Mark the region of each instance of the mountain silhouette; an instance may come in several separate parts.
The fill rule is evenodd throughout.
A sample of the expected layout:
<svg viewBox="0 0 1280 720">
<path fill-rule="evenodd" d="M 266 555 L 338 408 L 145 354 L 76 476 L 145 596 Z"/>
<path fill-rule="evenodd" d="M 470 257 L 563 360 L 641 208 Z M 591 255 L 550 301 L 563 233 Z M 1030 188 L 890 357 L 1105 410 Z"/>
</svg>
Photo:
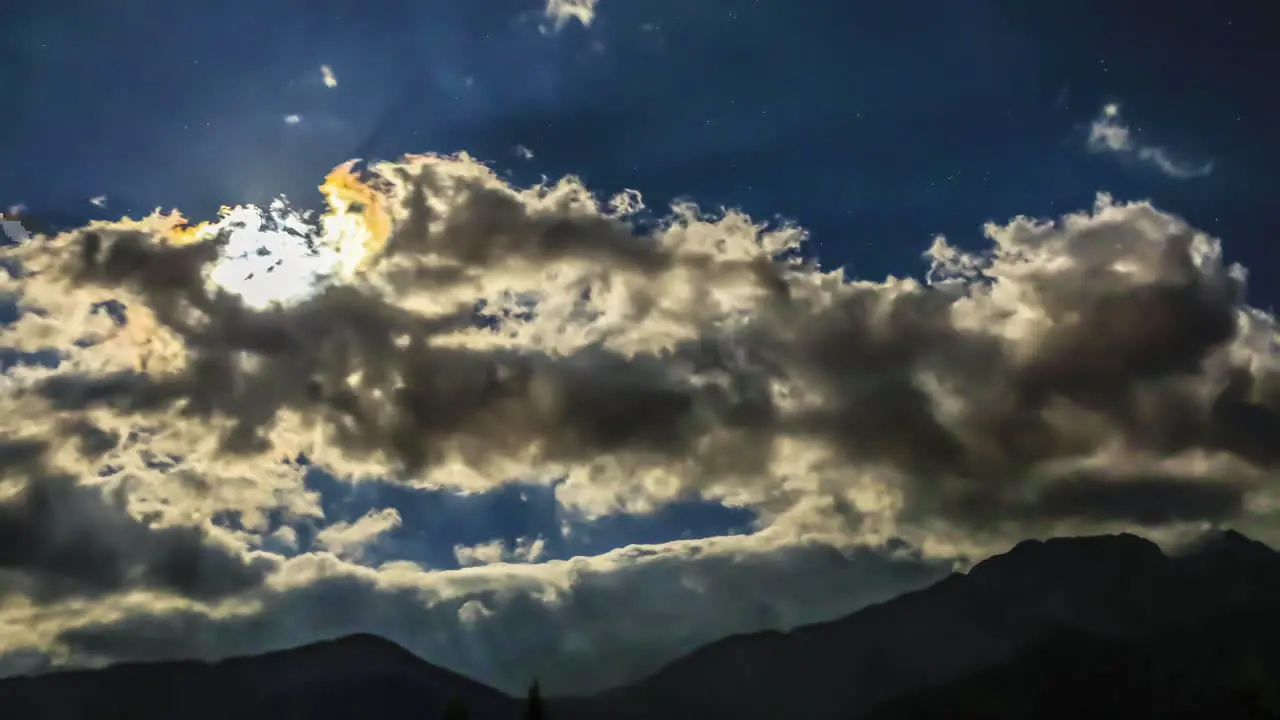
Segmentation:
<svg viewBox="0 0 1280 720">
<path fill-rule="evenodd" d="M 1280 600 L 1280 554 L 1235 532 L 1211 534 L 1182 552 L 1167 556 L 1152 542 L 1130 534 L 1022 542 L 1007 553 L 980 562 L 966 574 L 955 574 L 936 584 L 835 621 L 802 627 L 786 633 L 759 633 L 729 638 L 702 648 L 633 685 L 609 691 L 582 704 L 587 707 L 607 698 L 615 718 L 696 718 L 711 714 L 745 718 L 852 718 L 890 700 L 923 688 L 940 685 L 1000 664 L 1065 632 L 1121 641 L 1213 617 L 1242 604 Z"/>
<path fill-rule="evenodd" d="M 998 720 L 1018 718 L 1045 720 L 1110 717 L 1225 720 L 1280 717 L 1280 699 L 1275 678 L 1280 677 L 1280 623 L 1276 622 L 1274 601 L 1250 604 L 1191 623 L 1169 626 L 1128 639 L 1076 630 L 1060 631 L 1004 662 L 955 681 L 917 691 L 878 706 L 859 720 Z"/>
<path fill-rule="evenodd" d="M 1026 542 L 926 588 L 832 621 L 793 629 L 739 635 L 711 643 L 635 683 L 587 697 L 548 699 L 546 716 L 554 720 L 621 720 L 731 717 L 740 720 L 795 718 L 818 720 L 960 718 L 1068 718 L 1115 712 L 1143 718 L 1260 717 L 1279 709 L 1270 680 L 1280 667 L 1280 552 L 1231 531 L 1208 534 L 1177 552 L 1167 553 L 1148 540 L 1128 534 Z M 0 708 L 22 718 L 259 718 L 436 717 L 453 698 L 465 703 L 475 719 L 520 717 L 522 701 L 423 661 L 390 642 L 371 636 L 355 636 L 295 649 L 210 664 L 189 661 L 131 665 L 0 681 Z"/>
<path fill-rule="evenodd" d="M 519 718 L 521 702 L 474 680 L 426 662 L 391 641 L 372 635 L 354 635 L 307 646 L 218 662 L 178 661 L 118 665 L 99 670 L 72 671 L 0 681 L 0 713 L 5 717 L 50 720 L 193 720 L 241 718 L 245 720 L 348 720 L 352 718 L 437 718 L 456 700 L 468 707 L 472 720 Z"/>
</svg>

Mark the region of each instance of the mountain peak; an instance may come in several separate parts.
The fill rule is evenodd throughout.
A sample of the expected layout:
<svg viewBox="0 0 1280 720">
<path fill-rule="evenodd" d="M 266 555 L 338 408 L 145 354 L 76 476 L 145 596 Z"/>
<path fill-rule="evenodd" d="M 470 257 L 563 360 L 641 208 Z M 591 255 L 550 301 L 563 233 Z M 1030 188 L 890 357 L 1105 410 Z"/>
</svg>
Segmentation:
<svg viewBox="0 0 1280 720">
<path fill-rule="evenodd" d="M 1280 554 L 1267 545 L 1232 529 L 1214 530 L 1205 533 L 1190 543 L 1179 553 L 1182 557 L 1219 562 L 1225 560 L 1275 562 L 1280 561 Z"/>
<path fill-rule="evenodd" d="M 1255 547 L 1263 544 L 1253 539 L 1233 529 L 1213 529 L 1201 536 L 1201 542 L 1226 547 Z"/>
<path fill-rule="evenodd" d="M 384 671 L 395 669 L 413 672 L 428 670 L 444 670 L 432 665 L 400 645 L 384 637 L 370 633 L 355 633 L 295 647 L 285 648 L 249 658 L 271 658 L 272 667 L 307 667 L 311 672 L 346 671 Z M 247 658 L 230 658 L 221 664 L 237 665 L 243 663 Z"/>
<path fill-rule="evenodd" d="M 423 659 L 397 643 L 380 635 L 369 633 L 355 633 L 312 644 L 298 649 L 306 651 L 340 655 L 346 657 L 358 657 L 388 661 L 407 662 L 415 664 L 428 664 Z"/>
<path fill-rule="evenodd" d="M 326 643 L 340 646 L 348 650 L 355 649 L 385 652 L 408 653 L 408 651 L 398 644 L 380 635 L 366 632 L 360 632 L 329 639 Z"/>
<path fill-rule="evenodd" d="M 1137 567 L 1165 561 L 1165 555 L 1154 542 L 1130 533 L 1076 537 L 1056 537 L 1043 540 L 1032 539 L 1021 541 L 1006 553 L 988 558 L 975 565 L 967 574 L 971 577 L 984 577 L 1009 573 L 1095 573 L 1104 568 Z"/>
</svg>

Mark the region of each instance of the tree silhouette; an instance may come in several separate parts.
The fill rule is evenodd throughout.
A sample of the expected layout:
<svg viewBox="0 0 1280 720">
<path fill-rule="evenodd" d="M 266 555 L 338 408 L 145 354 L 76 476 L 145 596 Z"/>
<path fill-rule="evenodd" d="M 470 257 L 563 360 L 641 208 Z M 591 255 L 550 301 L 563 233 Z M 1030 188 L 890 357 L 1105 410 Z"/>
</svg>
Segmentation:
<svg viewBox="0 0 1280 720">
<path fill-rule="evenodd" d="M 537 680 L 534 680 L 530 686 L 528 692 L 524 716 L 525 720 L 545 720 L 546 716 L 541 695 L 540 686 Z"/>
</svg>

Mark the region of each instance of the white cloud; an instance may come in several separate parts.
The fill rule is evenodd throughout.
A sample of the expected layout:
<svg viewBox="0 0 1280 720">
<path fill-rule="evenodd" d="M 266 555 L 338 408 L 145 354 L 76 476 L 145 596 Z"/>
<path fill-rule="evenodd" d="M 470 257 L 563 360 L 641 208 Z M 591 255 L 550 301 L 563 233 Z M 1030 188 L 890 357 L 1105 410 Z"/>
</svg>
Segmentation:
<svg viewBox="0 0 1280 720">
<path fill-rule="evenodd" d="M 571 21 L 578 21 L 584 26 L 590 26 L 594 19 L 598 0 L 546 0 L 546 6 L 544 12 L 547 18 L 553 20 L 556 31 L 562 28 Z"/>
<path fill-rule="evenodd" d="M 295 125 L 301 122 L 302 118 L 301 115 L 295 114 L 288 114 L 283 117 L 284 122 L 289 125 Z"/>
<path fill-rule="evenodd" d="M 454 546 L 454 556 L 460 566 L 465 567 L 498 563 L 527 563 L 536 562 L 545 556 L 545 538 L 520 538 L 514 547 L 509 547 L 501 538 L 471 546 L 460 545 Z"/>
<path fill-rule="evenodd" d="M 276 542 L 283 550 L 296 550 L 299 542 L 296 530 L 289 526 L 282 526 L 270 535 L 270 540 Z"/>
<path fill-rule="evenodd" d="M 320 70 L 323 84 L 328 88 L 334 88 L 338 86 L 338 81 L 333 71 L 329 65 L 321 65 Z"/>
<path fill-rule="evenodd" d="M 530 160 L 534 158 L 534 152 L 526 146 L 522 145 L 516 145 L 513 150 L 517 157 L 523 160 Z"/>
<path fill-rule="evenodd" d="M 317 545 L 342 557 L 355 560 L 362 558 L 367 547 L 388 532 L 401 526 L 403 521 L 399 512 L 393 508 L 371 511 L 353 522 L 336 522 L 322 529 L 316 536 Z"/>
<path fill-rule="evenodd" d="M 30 272 L 0 277 L 0 288 L 32 311 L 0 330 L 0 347 L 61 350 L 61 366 L 9 369 L 0 399 L 0 535 L 13 527 L 35 539 L 0 578 L 0 652 L 32 650 L 58 661 L 236 653 L 352 630 L 382 631 L 435 661 L 517 689 L 535 668 L 549 683 L 581 690 L 644 672 L 677 653 L 723 634 L 828 618 L 935 576 L 896 548 L 901 542 L 942 563 L 1001 550 L 1022 537 L 1126 529 L 1169 538 L 1214 522 L 1277 539 L 1280 336 L 1274 316 L 1243 304 L 1244 271 L 1224 260 L 1220 242 L 1146 202 L 1122 203 L 1100 194 L 1094 207 L 1050 221 L 1021 217 L 983 228 L 987 247 L 969 251 L 940 237 L 927 252 L 928 278 L 866 282 L 791 259 L 806 239 L 802 230 L 678 205 L 658 228 L 639 235 L 630 222 L 639 194 L 597 199 L 576 179 L 517 188 L 469 157 L 426 155 L 375 166 L 376 184 L 339 167 L 324 185 L 334 208 L 311 239 L 282 207 L 267 210 L 285 229 L 260 228 L 245 207 L 199 232 L 166 215 L 102 224 L 0 251 Z M 391 508 L 319 531 L 320 552 L 291 556 L 298 539 L 274 528 L 270 517 L 324 524 L 322 506 L 291 459 L 303 454 L 347 481 L 374 475 L 418 486 L 478 492 L 555 477 L 558 502 L 584 515 L 649 511 L 691 497 L 755 511 L 759 527 L 750 535 L 626 548 L 588 559 L 546 560 L 538 542 L 459 549 L 458 560 L 486 564 L 440 573 L 401 563 L 361 567 L 367 543 L 403 522 Z M 251 279 L 224 271 L 243 256 L 294 242 Z M 109 298 L 128 306 L 125 326 L 91 309 Z M 73 559 L 54 583 L 44 563 L 52 556 Z M 211 522 L 230 513 L 241 520 L 235 533 Z M 273 307 L 257 294 L 288 286 Z M 492 327 L 475 327 L 478 302 Z"/>
<path fill-rule="evenodd" d="M 1213 169 L 1213 162 L 1197 165 L 1176 161 L 1164 148 L 1137 143 L 1133 132 L 1121 117 L 1119 103 L 1107 103 L 1090 126 L 1088 146 L 1091 151 L 1115 153 L 1132 156 L 1156 168 L 1169 177 L 1180 179 L 1191 179 L 1209 175 Z"/>
<path fill-rule="evenodd" d="M 105 208 L 107 204 L 108 199 L 106 195 L 100 195 L 94 197 L 90 199 L 90 203 L 96 207 Z"/>
</svg>

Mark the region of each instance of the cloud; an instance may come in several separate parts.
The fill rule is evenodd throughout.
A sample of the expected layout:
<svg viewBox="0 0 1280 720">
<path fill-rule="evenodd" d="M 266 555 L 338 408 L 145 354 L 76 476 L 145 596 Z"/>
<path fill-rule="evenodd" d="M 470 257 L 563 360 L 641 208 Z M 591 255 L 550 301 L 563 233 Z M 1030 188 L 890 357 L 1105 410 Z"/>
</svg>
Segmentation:
<svg viewBox="0 0 1280 720">
<path fill-rule="evenodd" d="M 805 259 L 803 229 L 677 204 L 657 227 L 633 222 L 641 196 L 594 197 L 576 178 L 517 188 L 469 156 L 422 155 L 358 171 L 344 164 L 322 186 L 331 210 L 319 218 L 294 215 L 286 207 L 229 209 L 214 223 L 192 226 L 175 214 L 100 223 L 4 250 L 0 290 L 18 299 L 20 318 L 0 330 L 0 347 L 56 353 L 57 364 L 12 366 L 0 387 L 0 435 L 7 437 L 0 528 L 39 551 L 11 552 L 0 594 L 0 651 L 64 662 L 243 652 L 360 629 L 385 632 L 433 660 L 516 690 L 535 669 L 553 686 L 582 691 L 628 678 L 721 634 L 832 618 L 1029 537 L 1126 529 L 1169 539 L 1216 522 L 1276 540 L 1280 377 L 1276 318 L 1244 303 L 1245 270 L 1224 260 L 1220 242 L 1150 204 L 1098 196 L 1094 207 L 1051 220 L 1020 217 L 983 227 L 984 247 L 968 251 L 942 237 L 924 252 L 924 277 L 856 280 Z M 302 475 L 313 464 L 349 482 L 372 476 L 413 487 L 482 492 L 513 482 L 552 483 L 563 510 L 585 520 L 696 499 L 751 510 L 758 519 L 751 534 L 626 548 L 590 558 L 541 560 L 534 542 L 457 549 L 462 570 L 437 572 L 399 561 L 364 568 L 366 542 L 400 522 L 390 510 L 331 526 Z M 281 530 L 305 520 L 320 528 L 314 552 L 298 553 L 298 532 Z"/>
<path fill-rule="evenodd" d="M 384 534 L 402 525 L 402 519 L 398 511 L 392 507 L 371 511 L 352 523 L 336 522 L 322 529 L 316 537 L 317 545 L 339 556 L 357 560 L 361 558 L 366 547 Z"/>
<path fill-rule="evenodd" d="M 323 554 L 305 554 L 286 561 L 271 584 L 215 606 L 181 603 L 136 595 L 84 608 L 65 606 L 6 610 L 15 625 L 8 638 L 11 648 L 43 648 L 44 656 L 27 649 L 30 663 L 51 655 L 87 663 L 109 659 L 214 658 L 360 631 L 375 631 L 397 639 L 419 655 L 518 693 L 535 674 L 552 693 L 598 689 L 651 672 L 676 653 L 687 651 L 713 639 L 766 626 L 788 627 L 880 601 L 938 579 L 950 569 L 946 563 L 922 563 L 909 554 L 868 550 L 841 553 L 819 543 L 796 543 L 774 548 L 768 538 L 734 537 L 619 549 L 601 556 L 530 564 L 498 564 L 428 573 L 403 563 L 369 569 Z"/>
<path fill-rule="evenodd" d="M 328 65 L 321 65 L 320 70 L 323 84 L 328 88 L 334 88 L 338 86 L 338 81 L 330 66 Z"/>
<path fill-rule="evenodd" d="M 544 12 L 545 16 L 554 21 L 555 30 L 561 29 L 571 21 L 578 21 L 584 26 L 590 26 L 594 19 L 598 0 L 546 0 L 546 6 Z"/>
<path fill-rule="evenodd" d="M 90 199 L 90 203 L 96 207 L 101 208 L 105 208 L 107 204 L 108 199 L 106 195 L 100 195 L 94 197 Z"/>
<path fill-rule="evenodd" d="M 220 542 L 200 525 L 166 525 L 135 516 L 127 511 L 127 487 L 87 485 L 68 475 L 51 474 L 43 462 L 52 449 L 41 442 L 0 443 L 0 479 L 4 484 L 5 503 L 0 504 L 0 595 L 21 594 L 39 601 L 92 596 L 127 590 L 162 589 L 195 599 L 213 599 L 251 589 L 263 581 L 273 567 L 272 559 L 238 552 L 234 545 Z M 77 428 L 84 451 L 101 452 L 116 440 L 93 428 Z"/>
<path fill-rule="evenodd" d="M 292 125 L 296 125 L 302 121 L 301 115 L 295 114 L 288 114 L 283 117 L 284 124 Z"/>
<path fill-rule="evenodd" d="M 1158 169 L 1167 176 L 1178 179 L 1190 179 L 1210 175 L 1214 166 L 1212 162 L 1194 165 L 1174 160 L 1164 148 L 1137 143 L 1131 130 L 1121 117 L 1119 104 L 1110 103 L 1104 106 L 1090 127 L 1088 146 L 1091 151 L 1117 153 L 1131 156 Z"/>
<path fill-rule="evenodd" d="M 471 546 L 460 545 L 454 546 L 454 554 L 459 566 L 465 567 L 498 563 L 524 563 L 535 562 L 545 555 L 545 540 L 541 538 L 520 538 L 513 547 L 508 547 L 504 541 L 500 539 Z"/>
</svg>

